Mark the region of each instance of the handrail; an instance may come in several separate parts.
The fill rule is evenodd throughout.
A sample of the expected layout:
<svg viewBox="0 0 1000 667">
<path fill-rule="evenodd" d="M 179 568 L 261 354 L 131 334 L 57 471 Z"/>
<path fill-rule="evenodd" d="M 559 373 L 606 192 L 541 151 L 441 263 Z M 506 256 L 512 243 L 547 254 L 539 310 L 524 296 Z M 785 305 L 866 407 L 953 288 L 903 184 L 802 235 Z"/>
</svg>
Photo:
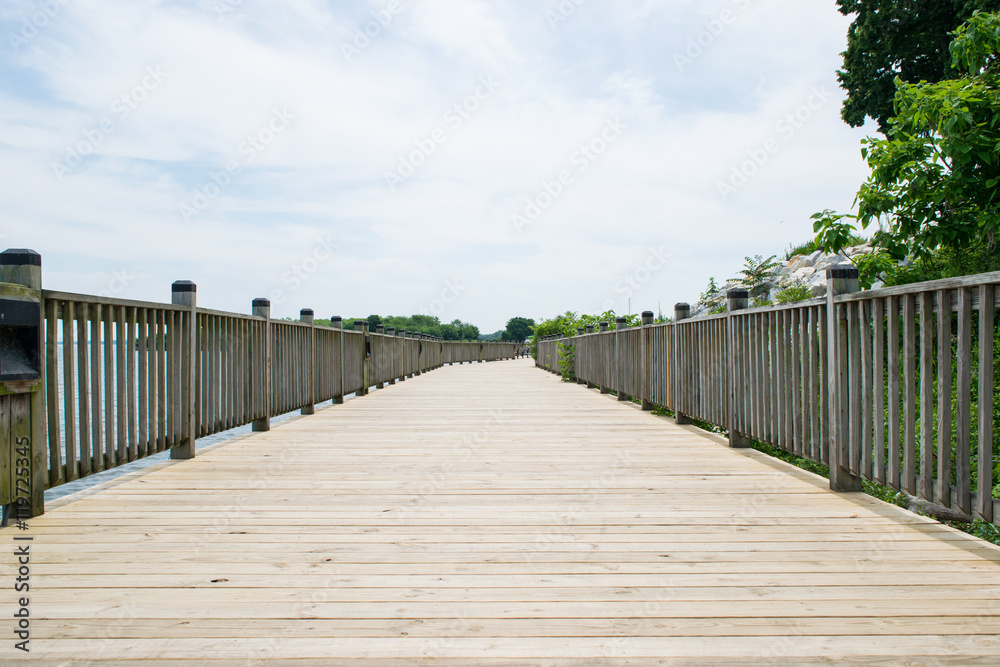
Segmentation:
<svg viewBox="0 0 1000 667">
<path fill-rule="evenodd" d="M 254 300 L 253 315 L 197 307 L 196 286 L 184 281 L 175 283 L 173 303 L 161 303 L 41 289 L 38 254 L 9 251 L 26 265 L 0 271 L 7 294 L 38 305 L 38 382 L 0 382 L 0 401 L 29 405 L 16 396 L 41 396 L 29 419 L 40 436 L 33 439 L 32 506 L 35 516 L 43 511 L 42 491 L 168 450 L 174 459 L 194 457 L 194 440 L 250 423 L 256 431 L 269 429 L 269 418 L 295 410 L 310 414 L 323 401 L 341 402 L 350 394 L 366 395 L 372 387 L 381 388 L 454 363 L 484 362 L 514 358 L 519 347 L 513 343 L 448 341 L 410 332 L 378 333 L 315 325 L 312 310 L 302 310 L 302 322 L 272 319 L 268 300 Z M 1 434 L 0 467 L 12 465 L 15 446 L 8 434 Z M 0 486 L 0 506 L 15 501 L 14 489 Z M 22 274 L 31 278 L 20 285 Z"/>
<path fill-rule="evenodd" d="M 673 324 L 651 324 L 651 312 L 641 328 L 584 333 L 572 337 L 552 336 L 538 342 L 537 366 L 559 373 L 565 370 L 580 383 L 641 402 L 645 410 L 658 405 L 673 411 L 681 424 L 693 418 L 728 431 L 731 447 L 747 446 L 752 439 L 831 467 L 831 488 L 844 491 L 861 490 L 862 479 L 881 484 L 972 517 L 1000 524 L 1000 502 L 993 497 L 1000 440 L 994 420 L 997 385 L 995 350 L 1000 348 L 1000 272 L 858 292 L 856 268 L 829 271 L 830 292 L 826 298 L 763 308 L 747 308 L 746 290 L 731 290 L 726 314 L 688 319 L 686 304 L 679 304 Z"/>
</svg>

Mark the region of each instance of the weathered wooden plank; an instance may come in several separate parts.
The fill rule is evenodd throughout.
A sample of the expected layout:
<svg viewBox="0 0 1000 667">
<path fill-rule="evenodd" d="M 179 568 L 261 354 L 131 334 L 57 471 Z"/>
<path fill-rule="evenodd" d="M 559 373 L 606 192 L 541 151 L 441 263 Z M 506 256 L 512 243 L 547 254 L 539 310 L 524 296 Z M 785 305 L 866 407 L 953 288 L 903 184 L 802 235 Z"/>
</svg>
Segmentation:
<svg viewBox="0 0 1000 667">
<path fill-rule="evenodd" d="M 993 521 L 993 490 L 994 480 L 993 471 L 994 425 L 994 374 L 995 370 L 993 342 L 996 334 L 995 323 L 994 292 L 995 288 L 991 285 L 984 285 L 979 288 L 979 376 L 977 400 L 978 418 L 978 441 L 977 446 L 978 468 L 978 480 L 976 513 L 986 521 Z"/>
<path fill-rule="evenodd" d="M 127 383 L 126 368 L 126 326 L 125 307 L 118 307 L 115 312 L 114 321 L 110 322 L 113 338 L 113 343 L 115 382 L 115 415 L 117 440 L 114 457 L 114 466 L 121 465 L 129 461 L 128 450 L 129 446 L 127 417 L 129 401 L 129 396 L 126 392 Z"/>
<path fill-rule="evenodd" d="M 950 309 L 939 309 L 937 313 L 938 323 L 937 381 L 938 401 L 937 428 L 938 440 L 937 444 L 938 450 L 938 481 L 934 501 L 945 507 L 950 507 L 952 491 L 951 481 L 952 419 L 952 392 L 953 382 L 952 377 L 953 353 L 952 314 Z M 947 290 L 941 290 L 938 294 L 938 304 L 948 304 L 952 300 Z"/>
<path fill-rule="evenodd" d="M 48 468 L 47 487 L 56 486 L 65 480 L 62 446 L 62 431 L 60 424 L 58 367 L 59 363 L 58 347 L 59 337 L 59 321 L 57 315 L 57 301 L 45 301 L 43 314 L 45 330 L 45 350 L 46 394 L 45 401 L 47 417 L 48 447 Z"/>
<path fill-rule="evenodd" d="M 864 396 L 863 391 L 862 348 L 861 333 L 864 302 L 854 302 L 847 305 L 848 321 L 848 364 L 849 368 L 847 376 L 849 383 L 847 390 L 848 398 L 849 468 L 852 474 L 862 476 L 863 423 L 862 412 Z"/>
<path fill-rule="evenodd" d="M 112 469 L 118 465 L 116 454 L 116 398 L 115 394 L 116 378 L 114 356 L 114 338 L 113 323 L 116 317 L 116 306 L 108 306 L 103 309 L 101 325 L 102 329 L 103 370 L 104 384 L 104 432 L 103 469 Z"/>
<path fill-rule="evenodd" d="M 958 502 L 958 509 L 967 514 L 971 514 L 972 509 L 971 490 L 971 402 L 972 348 L 972 311 L 971 294 L 969 288 L 958 289 L 958 314 L 957 355 L 956 371 L 957 387 L 955 416 L 956 420 L 956 445 L 955 458 L 956 490 Z"/>
<path fill-rule="evenodd" d="M 97 305 L 89 309 L 91 315 L 89 337 L 90 342 L 91 382 L 91 459 L 90 468 L 91 472 L 97 472 L 105 469 L 104 448 L 105 436 L 103 428 L 103 383 L 104 379 L 102 361 L 101 324 L 103 320 L 102 305 Z"/>
<path fill-rule="evenodd" d="M 150 391 L 151 383 L 149 362 L 150 356 L 149 321 L 148 317 L 149 311 L 140 308 L 137 313 L 137 351 L 138 357 L 137 370 L 138 428 L 137 457 L 142 458 L 148 454 L 150 439 L 150 400 L 153 395 Z"/>
<path fill-rule="evenodd" d="M 698 434 L 583 389 L 520 362 L 450 366 L 362 400 L 354 400 L 125 481 L 51 510 L 31 526 L 40 549 L 31 562 L 38 581 L 32 602 L 45 612 L 33 621 L 40 657 L 89 662 L 175 658 L 197 664 L 267 646 L 259 637 L 278 638 L 281 652 L 269 657 L 321 662 L 340 651 L 362 665 L 376 647 L 408 665 L 431 656 L 460 655 L 470 665 L 491 654 L 499 663 L 602 664 L 615 656 L 648 655 L 653 662 L 687 654 L 689 664 L 705 664 L 705 654 L 727 654 L 728 664 L 777 664 L 768 647 L 792 638 L 796 665 L 823 658 L 856 665 L 881 654 L 884 664 L 929 653 L 967 664 L 993 659 L 1000 612 L 992 606 L 1000 579 L 1000 551 L 978 540 L 859 494 L 830 494 L 823 480 L 747 450 L 732 450 Z M 12 565 L 0 558 L 0 574 Z"/>
<path fill-rule="evenodd" d="M 872 317 L 874 325 L 874 330 L 872 348 L 874 356 L 873 363 L 873 437 L 874 456 L 873 467 L 873 480 L 880 484 L 886 484 L 885 421 L 885 394 L 887 386 L 885 376 L 885 351 L 886 347 L 885 334 L 884 299 L 874 299 L 872 303 Z"/>
<path fill-rule="evenodd" d="M 90 314 L 88 304 L 82 303 L 78 314 L 77 325 L 79 359 L 78 372 L 80 445 L 79 461 L 77 466 L 80 477 L 89 475 L 92 469 L 93 455 L 93 447 L 92 432 L 90 423 L 91 403 L 90 399 L 92 383 L 90 376 L 91 363 L 89 358 L 90 344 L 89 332 Z"/>
<path fill-rule="evenodd" d="M 887 303 L 887 326 L 889 367 L 888 376 L 888 433 L 887 484 L 894 489 L 900 489 L 900 427 L 900 326 L 898 313 L 899 307 L 899 297 L 890 296 Z"/>
<path fill-rule="evenodd" d="M 924 292 L 919 296 L 920 305 L 919 345 L 920 349 L 920 455 L 920 479 L 919 492 L 921 497 L 934 501 L 934 474 L 935 470 L 934 453 L 934 422 L 933 407 L 934 401 L 933 338 L 934 325 L 933 304 L 934 293 Z"/>
<path fill-rule="evenodd" d="M 82 413 L 82 406 L 78 404 L 77 384 L 78 380 L 76 376 L 78 371 L 76 350 L 77 330 L 76 303 L 67 301 L 63 306 L 62 319 L 63 349 L 62 359 L 63 373 L 63 413 L 65 421 L 64 433 L 65 443 L 65 460 L 63 476 L 66 481 L 73 481 L 79 477 L 79 462 L 81 457 L 78 439 L 78 426 L 85 424 Z"/>
<path fill-rule="evenodd" d="M 911 494 L 916 495 L 916 361 L 915 298 L 911 293 L 903 297 L 903 367 L 904 419 L 902 427 L 903 435 L 903 468 L 901 484 L 903 490 Z"/>
<path fill-rule="evenodd" d="M 859 443 L 861 448 L 860 465 L 860 474 L 866 479 L 872 480 L 873 476 L 873 436 L 872 431 L 873 415 L 872 411 L 873 399 L 872 395 L 873 371 L 872 336 L 871 316 L 872 301 L 863 301 L 858 304 L 859 312 L 860 356 L 861 367 L 860 372 L 860 436 Z"/>
<path fill-rule="evenodd" d="M 127 378 L 126 388 L 127 402 L 127 439 L 128 445 L 127 454 L 129 462 L 138 459 L 137 401 L 137 371 L 136 364 L 139 353 L 136 346 L 137 336 L 137 309 L 129 307 L 127 311 L 127 324 L 125 333 L 127 362 L 126 366 Z"/>
</svg>

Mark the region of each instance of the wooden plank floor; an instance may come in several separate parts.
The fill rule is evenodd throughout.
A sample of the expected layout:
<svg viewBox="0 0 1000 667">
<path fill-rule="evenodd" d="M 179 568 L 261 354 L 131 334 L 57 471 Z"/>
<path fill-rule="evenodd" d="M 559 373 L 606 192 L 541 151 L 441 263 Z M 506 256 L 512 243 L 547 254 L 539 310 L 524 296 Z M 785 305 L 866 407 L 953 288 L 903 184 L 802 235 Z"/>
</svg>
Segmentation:
<svg viewBox="0 0 1000 667">
<path fill-rule="evenodd" d="M 199 455 L 72 499 L 31 523 L 31 654 L 13 650 L 14 530 L 4 530 L 0 574 L 5 589 L 0 664 L 117 664 L 463 665 L 1000 665 L 1000 549 L 859 494 L 832 495 L 822 480 L 751 451 L 732 451 L 710 438 L 558 378 L 520 360 L 439 370 Z"/>
</svg>

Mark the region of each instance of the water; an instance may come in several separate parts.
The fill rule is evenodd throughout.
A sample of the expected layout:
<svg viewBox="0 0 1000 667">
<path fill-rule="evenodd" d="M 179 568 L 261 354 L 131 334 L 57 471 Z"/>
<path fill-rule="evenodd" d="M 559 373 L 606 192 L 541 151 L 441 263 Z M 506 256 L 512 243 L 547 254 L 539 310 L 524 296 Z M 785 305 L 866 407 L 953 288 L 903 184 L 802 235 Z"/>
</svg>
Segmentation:
<svg viewBox="0 0 1000 667">
<path fill-rule="evenodd" d="M 139 471 L 169 460 L 169 450 L 80 479 L 46 490 L 44 499 L 47 503 L 70 494 L 85 490 L 127 474 Z M 252 433 L 252 426 L 248 424 L 196 440 L 196 452 L 211 446 L 219 444 L 240 436 Z M 273 426 L 287 420 L 297 415 L 297 411 L 271 418 L 270 422 Z M 327 401 L 316 406 L 317 410 L 332 405 L 332 401 Z"/>
</svg>

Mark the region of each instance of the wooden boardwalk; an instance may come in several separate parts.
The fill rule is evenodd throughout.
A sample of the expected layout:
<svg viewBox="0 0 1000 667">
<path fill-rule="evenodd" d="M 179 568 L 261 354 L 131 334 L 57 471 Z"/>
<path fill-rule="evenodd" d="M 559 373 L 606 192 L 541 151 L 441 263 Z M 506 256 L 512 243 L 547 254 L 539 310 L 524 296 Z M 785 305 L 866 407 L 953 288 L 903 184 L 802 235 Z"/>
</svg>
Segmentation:
<svg viewBox="0 0 1000 667">
<path fill-rule="evenodd" d="M 14 537 L 31 536 L 31 654 L 19 653 L 7 628 L 0 652 L 2 664 L 113 664 L 117 661 L 147 664 L 442 665 L 889 665 L 1000 664 L 1000 549 L 859 494 L 834 495 L 826 481 L 751 451 L 732 451 L 715 440 L 541 371 L 522 361 L 448 367 L 178 462 L 55 504 L 24 533 L 0 532 L 5 554 L 14 552 Z M 0 558 L 5 624 L 12 627 L 14 557 Z"/>
</svg>

